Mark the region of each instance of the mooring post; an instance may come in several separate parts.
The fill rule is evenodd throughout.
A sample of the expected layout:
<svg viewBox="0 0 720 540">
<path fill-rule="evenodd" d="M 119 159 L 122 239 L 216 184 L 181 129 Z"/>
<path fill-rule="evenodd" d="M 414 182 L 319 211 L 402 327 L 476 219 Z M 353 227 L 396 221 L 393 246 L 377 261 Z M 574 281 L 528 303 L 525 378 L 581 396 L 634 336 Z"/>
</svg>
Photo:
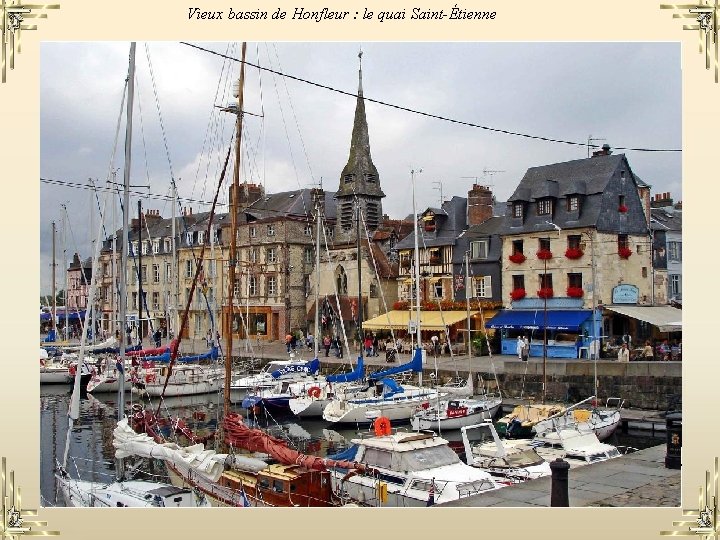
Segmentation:
<svg viewBox="0 0 720 540">
<path fill-rule="evenodd" d="M 569 507 L 569 495 L 568 472 L 570 467 L 569 463 L 560 458 L 558 458 L 550 463 L 551 473 L 551 507 Z"/>
</svg>

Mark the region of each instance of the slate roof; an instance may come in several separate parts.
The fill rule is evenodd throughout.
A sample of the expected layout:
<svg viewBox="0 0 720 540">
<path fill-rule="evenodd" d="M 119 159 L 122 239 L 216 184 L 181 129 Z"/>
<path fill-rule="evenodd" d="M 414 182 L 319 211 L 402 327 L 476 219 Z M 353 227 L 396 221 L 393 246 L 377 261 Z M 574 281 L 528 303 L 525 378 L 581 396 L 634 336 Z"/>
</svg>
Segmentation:
<svg viewBox="0 0 720 540">
<path fill-rule="evenodd" d="M 651 222 L 650 229 L 663 231 L 682 232 L 682 211 L 671 207 L 667 208 L 651 208 Z"/>
<path fill-rule="evenodd" d="M 624 154 L 610 154 L 529 168 L 506 205 L 506 220 L 501 234 L 508 235 L 553 231 L 554 224 L 564 229 L 593 227 L 602 232 L 634 234 L 646 234 L 648 230 L 642 203 L 637 192 L 637 180 Z M 555 201 L 552 215 L 538 215 L 536 202 L 545 197 L 553 197 Z M 569 195 L 581 195 L 580 210 L 572 212 L 567 209 L 566 200 Z M 513 218 L 513 202 L 526 202 L 524 218 Z M 628 212 L 618 216 L 618 195 L 624 195 Z M 625 180 L 621 180 L 621 170 L 626 172 Z"/>
<path fill-rule="evenodd" d="M 312 215 L 313 207 L 312 188 L 271 194 L 267 194 L 263 197 L 246 208 L 244 213 L 251 219 L 257 220 L 288 217 L 303 217 Z M 336 204 L 334 192 L 324 191 L 325 199 L 325 218 L 331 220 L 336 219 Z"/>
<path fill-rule="evenodd" d="M 458 236 L 466 229 L 467 198 L 454 196 L 451 200 L 444 202 L 441 209 L 434 209 L 430 208 L 424 211 L 421 215 L 426 213 L 428 210 L 432 210 L 441 218 L 436 221 L 436 232 L 426 232 L 421 222 L 418 227 L 418 242 L 420 249 L 427 247 L 433 247 L 447 245 L 454 245 Z M 414 249 L 414 233 L 411 232 L 396 244 L 395 248 L 399 250 L 404 249 Z"/>
</svg>

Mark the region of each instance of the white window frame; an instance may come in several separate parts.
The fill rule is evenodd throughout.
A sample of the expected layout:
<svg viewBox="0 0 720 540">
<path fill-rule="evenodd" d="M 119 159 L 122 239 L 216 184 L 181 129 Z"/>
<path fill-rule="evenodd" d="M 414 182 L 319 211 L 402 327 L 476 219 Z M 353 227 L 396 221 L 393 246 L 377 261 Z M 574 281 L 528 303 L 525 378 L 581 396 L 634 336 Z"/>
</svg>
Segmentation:
<svg viewBox="0 0 720 540">
<path fill-rule="evenodd" d="M 537 201 L 537 215 L 552 215 L 552 199 L 548 198 L 544 198 Z"/>
<path fill-rule="evenodd" d="M 166 263 L 165 268 L 166 278 L 166 282 L 171 284 L 172 280 L 172 267 L 171 263 Z"/>
<path fill-rule="evenodd" d="M 158 254 L 160 251 L 160 240 L 158 239 L 154 239 L 152 242 L 152 253 L 154 254 Z"/>
<path fill-rule="evenodd" d="M 434 283 L 433 284 L 433 298 L 436 299 L 442 299 L 443 297 L 443 285 L 442 280 L 439 280 Z"/>
<path fill-rule="evenodd" d="M 676 241 L 668 241 L 668 246 L 667 257 L 668 261 L 677 262 L 682 262 L 682 242 Z"/>
<path fill-rule="evenodd" d="M 308 223 L 306 223 L 304 229 L 304 234 L 307 236 L 312 236 L 312 225 Z"/>
<path fill-rule="evenodd" d="M 312 247 L 305 247 L 304 250 L 304 262 L 310 264 L 313 262 L 313 251 Z"/>
<path fill-rule="evenodd" d="M 257 235 L 257 230 L 255 226 L 250 226 L 249 229 L 249 235 L 251 238 L 255 238 Z"/>
<path fill-rule="evenodd" d="M 267 235 L 270 236 L 275 236 L 275 225 L 273 224 L 268 224 L 267 227 Z"/>
<path fill-rule="evenodd" d="M 490 274 L 485 276 L 481 276 L 475 277 L 473 285 L 474 285 L 473 289 L 474 297 L 477 298 L 492 298 L 492 283 Z"/>
<path fill-rule="evenodd" d="M 147 255 L 148 253 L 148 242 L 146 241 L 142 241 L 141 249 L 142 255 Z"/>
<path fill-rule="evenodd" d="M 470 259 L 487 259 L 489 251 L 489 244 L 488 240 L 478 240 L 470 242 Z"/>
<path fill-rule="evenodd" d="M 682 283 L 681 274 L 669 274 L 668 277 L 668 291 L 671 297 L 681 296 L 682 292 Z"/>
<path fill-rule="evenodd" d="M 272 275 L 267 277 L 266 281 L 267 293 L 268 296 L 277 296 L 277 280 L 276 276 Z"/>
<path fill-rule="evenodd" d="M 172 249 L 172 242 L 170 238 L 166 238 L 164 241 L 164 249 L 165 253 L 170 253 Z"/>
<path fill-rule="evenodd" d="M 198 243 L 199 245 L 203 245 L 205 240 L 205 231 L 198 231 Z"/>
<path fill-rule="evenodd" d="M 276 263 L 278 259 L 277 257 L 277 253 L 276 248 L 272 247 L 273 248 L 267 248 L 266 253 L 266 262 L 269 264 Z"/>
<path fill-rule="evenodd" d="M 185 262 L 185 277 L 188 278 L 192 278 L 193 276 L 193 263 L 192 259 L 187 259 Z"/>
<path fill-rule="evenodd" d="M 153 271 L 153 283 L 160 283 L 160 265 L 158 264 L 154 264 L 152 265 Z"/>
<path fill-rule="evenodd" d="M 152 294 L 152 302 L 153 310 L 158 311 L 160 308 L 160 303 L 159 292 L 155 290 Z"/>
<path fill-rule="evenodd" d="M 257 248 L 250 248 L 248 251 L 248 256 L 249 262 L 254 263 L 256 263 L 258 259 L 258 252 Z"/>
<path fill-rule="evenodd" d="M 257 285 L 257 280 L 256 276 L 252 275 L 250 277 L 249 275 L 248 286 L 248 292 L 249 296 L 257 296 L 258 292 Z"/>
<path fill-rule="evenodd" d="M 519 202 L 515 202 L 514 204 L 513 202 L 513 217 L 516 218 L 522 218 L 524 213 L 523 203 Z"/>
<path fill-rule="evenodd" d="M 191 246 L 192 244 L 192 236 L 193 236 L 191 232 L 187 232 L 185 236 L 186 236 L 186 244 L 187 246 Z"/>
</svg>

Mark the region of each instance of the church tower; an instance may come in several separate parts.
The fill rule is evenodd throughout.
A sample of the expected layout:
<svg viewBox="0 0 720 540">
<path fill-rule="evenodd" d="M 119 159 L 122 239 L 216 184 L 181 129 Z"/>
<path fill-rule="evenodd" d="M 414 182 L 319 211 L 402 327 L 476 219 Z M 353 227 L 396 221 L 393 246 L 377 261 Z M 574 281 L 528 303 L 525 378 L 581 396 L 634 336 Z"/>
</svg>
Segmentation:
<svg viewBox="0 0 720 540">
<path fill-rule="evenodd" d="M 360 52 L 359 85 L 349 157 L 340 177 L 339 187 L 336 195 L 337 203 L 337 224 L 335 241 L 340 244 L 354 242 L 356 238 L 355 219 L 355 199 L 359 202 L 368 231 L 371 235 L 381 224 L 382 212 L 382 204 L 381 199 L 385 196 L 380 187 L 380 180 L 378 172 L 371 159 L 368 128 L 365 111 L 362 84 L 362 52 Z M 366 235 L 361 225 L 361 238 Z"/>
</svg>

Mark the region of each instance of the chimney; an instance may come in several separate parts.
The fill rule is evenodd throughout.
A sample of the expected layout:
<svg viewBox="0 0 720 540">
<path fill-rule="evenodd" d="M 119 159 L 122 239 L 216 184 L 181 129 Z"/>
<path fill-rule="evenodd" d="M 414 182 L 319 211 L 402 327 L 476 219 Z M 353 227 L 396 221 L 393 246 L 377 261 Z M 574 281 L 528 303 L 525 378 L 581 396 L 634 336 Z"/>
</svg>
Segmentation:
<svg viewBox="0 0 720 540">
<path fill-rule="evenodd" d="M 468 192 L 467 205 L 468 203 L 467 214 L 467 221 L 468 225 L 477 225 L 484 222 L 493 216 L 493 196 L 490 187 L 473 184 L 472 189 Z"/>
<path fill-rule="evenodd" d="M 154 224 L 162 220 L 162 218 L 160 215 L 159 210 L 148 210 L 144 216 L 145 223 L 149 226 Z"/>
<path fill-rule="evenodd" d="M 264 197 L 264 190 L 261 184 L 245 183 L 239 186 L 238 198 L 237 201 L 239 210 L 243 210 L 255 202 Z M 232 201 L 233 185 L 230 183 L 229 190 L 229 201 Z"/>
<path fill-rule="evenodd" d="M 651 202 L 651 207 L 654 208 L 673 207 L 673 200 L 670 192 L 665 192 L 660 194 L 656 194 Z"/>
<path fill-rule="evenodd" d="M 592 153 L 592 157 L 606 156 L 612 154 L 612 150 L 609 144 L 608 145 L 607 143 L 602 146 L 600 150 L 595 151 Z"/>
</svg>

